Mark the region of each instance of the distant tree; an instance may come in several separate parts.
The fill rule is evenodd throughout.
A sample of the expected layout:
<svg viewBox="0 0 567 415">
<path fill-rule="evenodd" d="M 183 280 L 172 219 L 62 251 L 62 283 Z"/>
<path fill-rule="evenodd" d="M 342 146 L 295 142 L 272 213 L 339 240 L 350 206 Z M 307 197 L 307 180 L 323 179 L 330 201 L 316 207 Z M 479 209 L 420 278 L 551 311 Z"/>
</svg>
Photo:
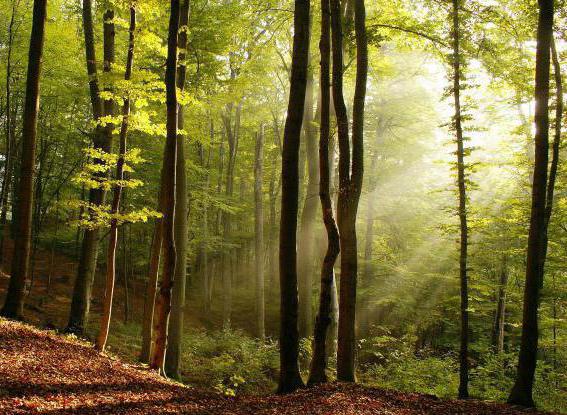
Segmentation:
<svg viewBox="0 0 567 415">
<path fill-rule="evenodd" d="M 255 206 L 255 274 L 256 280 L 255 289 L 256 311 L 256 335 L 263 339 L 265 336 L 265 314 L 264 271 L 264 246 L 263 223 L 264 219 L 263 208 L 263 190 L 262 186 L 263 182 L 264 126 L 260 125 L 260 130 L 256 135 L 255 160 L 254 172 L 255 178 L 254 192 Z"/>
<path fill-rule="evenodd" d="M 40 94 L 39 90 L 45 30 L 47 0 L 34 0 L 33 9 L 32 28 L 29 46 L 28 63 L 22 134 L 22 146 L 18 188 L 17 189 L 17 203 L 14 210 L 18 212 L 14 245 L 14 254 L 12 260 L 11 276 L 6 299 L 1 314 L 6 317 L 18 319 L 22 319 L 23 311 L 25 285 L 29 273 L 33 199 L 33 188 L 38 115 Z"/>
</svg>

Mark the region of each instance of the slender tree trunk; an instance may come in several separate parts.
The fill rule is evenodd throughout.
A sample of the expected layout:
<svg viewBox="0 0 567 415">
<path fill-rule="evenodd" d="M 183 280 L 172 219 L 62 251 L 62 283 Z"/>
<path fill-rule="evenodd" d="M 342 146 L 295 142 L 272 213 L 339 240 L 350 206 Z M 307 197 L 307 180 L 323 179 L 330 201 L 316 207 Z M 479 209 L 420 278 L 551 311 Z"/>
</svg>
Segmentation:
<svg viewBox="0 0 567 415">
<path fill-rule="evenodd" d="M 495 318 L 492 336 L 492 344 L 496 353 L 502 353 L 504 349 L 504 336 L 505 316 L 507 285 L 508 279 L 507 258 L 504 254 L 502 261 L 499 280 L 499 285 Z"/>
<path fill-rule="evenodd" d="M 457 147 L 457 175 L 459 207 L 458 212 L 460 223 L 460 255 L 459 259 L 460 279 L 460 295 L 461 299 L 460 310 L 461 318 L 460 351 L 459 357 L 460 363 L 460 379 L 458 395 L 459 399 L 465 399 L 469 397 L 468 388 L 469 377 L 468 358 L 469 328 L 468 303 L 468 285 L 467 266 L 468 244 L 467 203 L 465 169 L 464 157 L 465 155 L 460 98 L 461 59 L 460 50 L 460 29 L 459 12 L 460 4 L 459 0 L 453 0 L 452 16 L 453 22 L 452 32 L 453 42 L 453 93 L 455 110 L 454 119 L 454 125 Z"/>
<path fill-rule="evenodd" d="M 265 337 L 265 324 L 264 287 L 264 245 L 263 224 L 264 220 L 263 209 L 263 164 L 264 126 L 261 124 L 260 129 L 256 136 L 255 161 L 255 184 L 254 188 L 255 208 L 255 278 L 256 322 L 256 335 L 262 339 Z"/>
<path fill-rule="evenodd" d="M 314 86 L 312 71 L 309 71 L 306 92 L 306 99 L 303 126 L 305 142 L 308 176 L 305 197 L 300 221 L 298 250 L 302 253 L 298 260 L 298 275 L 300 283 L 299 290 L 299 331 L 301 337 L 309 337 L 312 333 L 313 318 L 312 307 L 313 274 L 314 268 L 315 222 L 318 202 L 317 198 L 319 183 L 319 164 L 317 146 L 317 132 L 315 121 L 318 115 L 313 115 L 313 92 Z"/>
<path fill-rule="evenodd" d="M 323 219 L 327 234 L 327 248 L 321 269 L 321 275 L 319 309 L 315 323 L 313 353 L 310 370 L 308 385 L 326 382 L 327 378 L 326 370 L 328 361 L 327 336 L 329 327 L 332 321 L 332 295 L 334 276 L 334 265 L 340 251 L 340 243 L 338 230 L 333 215 L 333 207 L 330 192 L 329 142 L 330 136 L 330 49 L 331 45 L 330 32 L 330 5 L 329 0 L 321 0 L 321 36 L 319 45 L 321 54 L 320 87 L 321 102 L 320 109 L 319 171 L 319 192 Z"/>
<path fill-rule="evenodd" d="M 173 289 L 171 317 L 169 327 L 169 341 L 167 345 L 165 368 L 167 375 L 176 379 L 181 379 L 180 369 L 181 361 L 181 346 L 183 334 L 184 312 L 185 307 L 187 248 L 188 229 L 187 220 L 188 213 L 185 150 L 185 134 L 177 133 L 177 154 L 176 175 L 175 238 L 176 255 L 175 282 Z M 187 35 L 190 6 L 189 0 L 180 0 L 179 35 L 178 39 L 179 59 L 177 73 L 177 88 L 182 91 L 185 85 L 186 75 L 186 59 Z M 184 130 L 184 106 L 178 105 L 178 130 Z"/>
<path fill-rule="evenodd" d="M 124 169 L 129 121 L 130 109 L 130 98 L 126 96 L 122 109 L 122 120 L 119 138 L 119 151 L 116 169 L 116 180 L 119 182 L 114 186 L 113 198 L 111 208 L 111 222 L 107 252 L 107 262 L 105 291 L 103 311 L 99 333 L 96 342 L 96 349 L 99 351 L 104 351 L 108 337 L 112 308 L 113 297 L 116 275 L 116 250 L 118 238 L 118 220 L 116 216 L 119 212 L 122 189 L 121 183 L 124 179 Z M 127 81 L 131 80 L 134 54 L 136 22 L 136 11 L 134 7 L 130 7 L 129 43 L 126 66 L 125 79 Z M 126 273 L 124 276 L 126 282 Z"/>
<path fill-rule="evenodd" d="M 23 305 L 25 284 L 29 271 L 33 197 L 33 183 L 37 129 L 37 121 L 39 105 L 39 93 L 42 55 L 44 40 L 47 0 L 34 0 L 32 23 L 32 29 L 30 41 L 26 86 L 26 93 L 23 118 L 22 143 L 22 149 L 20 169 L 20 177 L 16 209 L 19 213 L 17 225 L 18 231 L 15 236 L 11 276 L 5 302 L 1 314 L 5 317 L 20 319 L 23 313 Z"/>
<path fill-rule="evenodd" d="M 297 271 L 297 253 L 296 249 L 299 179 L 299 149 L 306 90 L 309 48 L 309 40 L 310 0 L 295 0 L 294 23 L 294 33 L 289 102 L 284 133 L 282 156 L 282 192 L 280 226 L 280 246 L 279 257 L 280 279 L 280 374 L 278 388 L 278 393 L 289 393 L 303 386 L 298 364 L 299 348 L 298 314 Z"/>
<path fill-rule="evenodd" d="M 339 193 L 337 207 L 337 221 L 340 234 L 341 268 L 337 362 L 337 380 L 354 382 L 356 365 L 356 338 L 355 334 L 357 271 L 358 266 L 357 249 L 356 218 L 363 177 L 363 146 L 364 110 L 368 64 L 364 0 L 354 0 L 355 29 L 357 52 L 356 60 L 357 64 L 355 90 L 353 105 L 352 148 L 352 164 L 347 111 L 343 94 L 343 39 L 340 4 L 338 0 L 331 0 L 331 17 L 333 61 L 333 94 L 338 130 L 339 154 Z"/>
<path fill-rule="evenodd" d="M 177 53 L 180 7 L 180 0 L 171 0 L 171 8 L 169 26 L 165 82 L 166 86 L 167 127 L 167 133 L 162 170 L 161 187 L 160 194 L 162 198 L 163 230 L 163 240 L 164 262 L 162 278 L 157 297 L 154 324 L 155 340 L 150 361 L 150 367 L 165 375 L 165 370 L 164 366 L 168 332 L 168 325 L 171 308 L 172 291 L 176 267 L 176 250 L 174 236 L 174 220 L 176 196 L 175 192 L 176 184 L 176 165 L 178 118 L 178 108 L 176 83 L 177 63 Z"/>
<path fill-rule="evenodd" d="M 87 323 L 89 314 L 92 285 L 97 262 L 99 238 L 99 228 L 84 230 L 76 279 L 74 286 L 71 307 L 66 331 L 78 334 L 82 334 Z M 92 13 L 92 0 L 83 0 L 83 10 L 82 14 L 85 43 L 86 64 L 87 68 L 91 103 L 94 121 L 98 122 L 104 114 L 104 106 L 99 94 L 99 86 L 97 72 L 94 33 Z M 97 125 L 96 129 L 93 135 L 93 147 L 107 153 L 111 152 L 111 138 L 108 134 L 108 129 L 104 129 L 101 125 Z M 105 191 L 100 188 L 90 188 L 88 202 L 94 207 L 104 205 Z M 106 41 L 113 40 L 114 36 L 105 36 Z M 93 209 L 89 209 L 89 215 L 94 215 Z M 95 159 L 94 163 L 101 164 L 101 160 Z M 105 52 L 109 52 L 111 48 L 105 48 Z M 105 61 L 109 61 L 109 56 L 105 56 Z"/>
<path fill-rule="evenodd" d="M 163 238 L 163 222 L 162 218 L 158 218 L 155 222 L 150 251 L 150 257 L 148 269 L 148 278 L 144 306 L 142 328 L 142 344 L 140 358 L 141 362 L 149 363 L 151 354 L 153 335 L 153 324 L 155 305 L 155 301 L 157 290 L 162 242 Z M 161 201 L 161 189 L 157 199 Z M 161 204 L 158 202 L 161 211 Z"/>
<path fill-rule="evenodd" d="M 508 399 L 509 403 L 530 407 L 534 406 L 532 392 L 537 359 L 539 333 L 538 328 L 538 311 L 544 261 L 542 257 L 544 241 L 546 210 L 546 195 L 549 137 L 549 88 L 550 66 L 550 52 L 553 28 L 554 0 L 538 0 L 539 12 L 536 55 L 535 90 L 535 125 L 536 129 L 535 140 L 535 155 L 533 179 L 531 212 L 526 265 L 526 278 L 524 292 L 523 318 L 521 342 L 516 380 Z"/>
</svg>

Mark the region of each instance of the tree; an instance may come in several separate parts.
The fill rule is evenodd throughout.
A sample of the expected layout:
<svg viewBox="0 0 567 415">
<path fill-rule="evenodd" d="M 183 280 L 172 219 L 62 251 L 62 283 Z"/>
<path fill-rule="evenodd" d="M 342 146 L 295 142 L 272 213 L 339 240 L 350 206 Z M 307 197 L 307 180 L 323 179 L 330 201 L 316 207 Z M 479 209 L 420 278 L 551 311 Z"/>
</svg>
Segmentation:
<svg viewBox="0 0 567 415">
<path fill-rule="evenodd" d="M 313 355 L 311 363 L 308 384 L 314 384 L 327 382 L 326 370 L 328 361 L 327 336 L 332 318 L 332 298 L 334 287 L 334 265 L 340 251 L 339 233 L 333 215 L 333 207 L 330 192 L 330 158 L 329 151 L 330 129 L 330 50 L 331 46 L 330 31 L 330 5 L 329 0 L 321 0 L 321 37 L 319 45 L 321 57 L 320 69 L 320 93 L 321 97 L 320 112 L 319 167 L 319 192 L 323 218 L 327 234 L 327 248 L 321 269 L 321 274 L 319 308 L 315 324 L 314 335 Z"/>
<path fill-rule="evenodd" d="M 161 212 L 163 216 L 163 255 L 164 259 L 163 272 L 157 297 L 155 315 L 153 328 L 155 332 L 154 346 L 151 353 L 150 367 L 165 375 L 164 365 L 167 342 L 169 317 L 171 309 L 171 298 L 176 266 L 176 251 L 174 235 L 174 221 L 176 196 L 175 192 L 176 184 L 176 171 L 178 116 L 178 107 L 176 77 L 177 73 L 177 54 L 180 8 L 180 0 L 171 0 L 169 25 L 165 81 L 166 89 L 166 99 L 167 115 L 166 126 L 167 132 L 161 176 L 160 199 Z"/>
<path fill-rule="evenodd" d="M 539 331 L 538 333 L 538 311 L 545 259 L 543 249 L 545 236 L 546 194 L 548 161 L 549 117 L 548 111 L 549 105 L 550 53 L 552 39 L 554 6 L 553 0 L 538 0 L 539 10 L 537 36 L 535 82 L 535 126 L 536 130 L 535 139 L 535 154 L 533 176 L 531 210 L 526 265 L 521 343 L 520 348 L 516 379 L 508 399 L 509 403 L 530 407 L 535 406 L 532 394 L 537 358 Z"/>
<path fill-rule="evenodd" d="M 85 229 L 82 242 L 79 261 L 67 326 L 67 331 L 78 334 L 82 334 L 88 319 L 92 287 L 98 254 L 99 232 L 98 226 L 93 228 Z M 94 149 L 110 154 L 112 141 L 112 128 L 105 128 L 100 121 L 105 114 L 105 106 L 100 94 L 95 47 L 95 42 L 92 11 L 92 0 L 83 0 L 82 14 L 87 72 L 89 81 L 89 87 L 93 118 L 96 124 L 92 139 Z M 89 213 L 94 218 L 96 208 L 104 204 L 106 190 L 96 186 L 89 189 L 88 202 L 90 206 Z M 105 70 L 109 71 L 113 58 L 113 46 L 105 45 L 104 52 Z M 113 23 L 110 21 L 105 23 L 105 31 L 104 42 L 114 42 L 114 34 Z M 95 159 L 95 164 L 103 164 L 103 160 Z M 101 181 L 106 173 L 100 173 Z"/>
<path fill-rule="evenodd" d="M 355 91 L 353 103 L 352 144 L 352 162 L 348 117 L 343 92 L 343 36 L 340 1 L 331 0 L 332 51 L 333 69 L 332 93 L 337 121 L 339 152 L 339 192 L 337 206 L 337 221 L 340 238 L 341 264 L 338 339 L 337 360 L 337 379 L 344 381 L 355 381 L 355 360 L 356 348 L 355 325 L 357 275 L 358 269 L 356 223 L 356 218 L 362 185 L 363 173 L 363 146 L 364 114 L 368 61 L 364 0 L 354 0 L 354 22 L 356 42 L 356 74 Z"/>
<path fill-rule="evenodd" d="M 122 109 L 122 119 L 119 137 L 119 148 L 118 159 L 116 167 L 116 183 L 114 187 L 112 204 L 110 211 L 111 219 L 108 248 L 107 249 L 107 262 L 105 292 L 103 314 L 99 334 L 97 338 L 96 345 L 97 350 L 104 351 L 108 335 L 111 316 L 114 288 L 116 276 L 116 250 L 118 239 L 118 221 L 117 214 L 119 213 L 121 196 L 123 190 L 124 172 L 130 111 L 131 102 L 129 97 L 125 97 Z M 130 6 L 129 39 L 125 75 L 124 77 L 127 82 L 131 79 L 133 65 L 135 41 L 136 19 L 136 10 L 134 6 Z"/>
<path fill-rule="evenodd" d="M 183 317 L 185 305 L 187 249 L 187 235 L 188 231 L 187 218 L 188 213 L 187 200 L 187 179 L 185 155 L 185 135 L 180 132 L 184 130 L 184 109 L 181 103 L 178 107 L 178 124 L 177 147 L 176 182 L 175 231 L 176 267 L 173 290 L 171 317 L 169 325 L 169 340 L 166 353 L 165 370 L 169 377 L 180 379 L 181 349 L 183 330 Z M 190 6 L 190 0 L 181 0 L 180 10 L 178 43 L 179 55 L 177 74 L 177 87 L 180 91 L 184 90 L 186 78 L 186 53 L 188 33 L 188 25 Z"/>
<path fill-rule="evenodd" d="M 263 226 L 264 215 L 263 214 L 263 193 L 262 189 L 263 177 L 263 164 L 264 126 L 260 125 L 260 130 L 256 135 L 255 162 L 254 170 L 255 176 L 254 196 L 255 202 L 255 267 L 256 285 L 255 289 L 256 309 L 256 335 L 263 339 L 265 336 L 265 329 L 264 322 L 265 318 L 264 291 L 264 249 Z"/>
<path fill-rule="evenodd" d="M 34 0 L 32 26 L 29 48 L 25 103 L 24 107 L 22 137 L 22 146 L 20 170 L 20 177 L 16 209 L 18 211 L 17 224 L 18 231 L 15 236 L 11 276 L 6 299 L 1 314 L 6 317 L 18 319 L 22 318 L 23 310 L 25 285 L 29 272 L 33 198 L 33 188 L 38 112 L 39 108 L 41 64 L 44 41 L 47 4 L 47 0 Z"/>
<path fill-rule="evenodd" d="M 468 399 L 468 352 L 469 332 L 468 299 L 467 259 L 468 241 L 467 206 L 465 167 L 464 159 L 465 155 L 461 108 L 461 65 L 459 23 L 459 0 L 453 0 L 452 19 L 453 54 L 452 58 L 454 111 L 453 126 L 456 134 L 457 152 L 457 177 L 459 206 L 458 213 L 460 224 L 460 247 L 459 264 L 461 304 L 460 309 L 461 319 L 460 352 L 459 356 L 460 366 L 460 379 L 458 395 L 460 399 Z"/>
<path fill-rule="evenodd" d="M 289 101 L 283 139 L 282 158 L 282 186 L 280 228 L 279 268 L 280 274 L 280 373 L 278 387 L 278 393 L 290 393 L 303 385 L 298 366 L 299 344 L 298 319 L 297 266 L 297 253 L 296 248 L 299 176 L 299 147 L 305 100 L 308 64 L 310 4 L 309 0 L 295 0 L 294 19 L 294 30 Z"/>
</svg>

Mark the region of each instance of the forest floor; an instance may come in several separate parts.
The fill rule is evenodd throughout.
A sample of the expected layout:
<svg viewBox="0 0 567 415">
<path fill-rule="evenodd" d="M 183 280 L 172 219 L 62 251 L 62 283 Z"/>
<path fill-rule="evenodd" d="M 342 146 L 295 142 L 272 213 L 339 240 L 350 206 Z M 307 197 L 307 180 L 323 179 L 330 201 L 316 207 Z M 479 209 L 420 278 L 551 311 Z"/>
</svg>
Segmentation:
<svg viewBox="0 0 567 415">
<path fill-rule="evenodd" d="M 495 404 L 471 400 L 467 401 L 442 400 L 428 395 L 408 394 L 347 384 L 334 383 L 316 388 L 304 389 L 294 394 L 283 396 L 243 396 L 232 398 L 210 391 L 185 386 L 162 378 L 142 365 L 126 363 L 111 355 L 100 354 L 88 343 L 69 336 L 60 335 L 53 331 L 41 330 L 25 324 L 0 319 L 0 414 L 144 414 L 305 414 L 381 414 L 385 415 L 448 414 L 520 415 L 527 411 L 502 404 Z"/>
</svg>

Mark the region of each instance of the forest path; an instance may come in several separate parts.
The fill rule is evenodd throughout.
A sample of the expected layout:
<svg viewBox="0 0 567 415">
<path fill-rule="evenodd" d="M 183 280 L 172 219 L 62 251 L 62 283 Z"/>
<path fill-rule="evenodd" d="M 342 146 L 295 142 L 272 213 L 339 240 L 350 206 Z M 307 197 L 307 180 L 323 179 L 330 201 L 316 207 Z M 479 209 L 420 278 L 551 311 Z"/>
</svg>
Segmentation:
<svg viewBox="0 0 567 415">
<path fill-rule="evenodd" d="M 90 344 L 71 337 L 59 335 L 51 331 L 40 330 L 28 325 L 0 319 L 0 414 L 151 414 L 299 414 L 303 415 L 318 414 L 380 414 L 384 415 L 449 414 L 519 415 L 527 412 L 504 405 L 474 401 L 448 401 L 425 395 L 407 394 L 363 387 L 355 385 L 332 384 L 317 388 L 306 389 L 290 395 L 282 396 L 228 398 L 214 392 L 191 388 L 163 379 L 141 366 L 128 364 L 114 358 L 97 353 Z"/>
</svg>

